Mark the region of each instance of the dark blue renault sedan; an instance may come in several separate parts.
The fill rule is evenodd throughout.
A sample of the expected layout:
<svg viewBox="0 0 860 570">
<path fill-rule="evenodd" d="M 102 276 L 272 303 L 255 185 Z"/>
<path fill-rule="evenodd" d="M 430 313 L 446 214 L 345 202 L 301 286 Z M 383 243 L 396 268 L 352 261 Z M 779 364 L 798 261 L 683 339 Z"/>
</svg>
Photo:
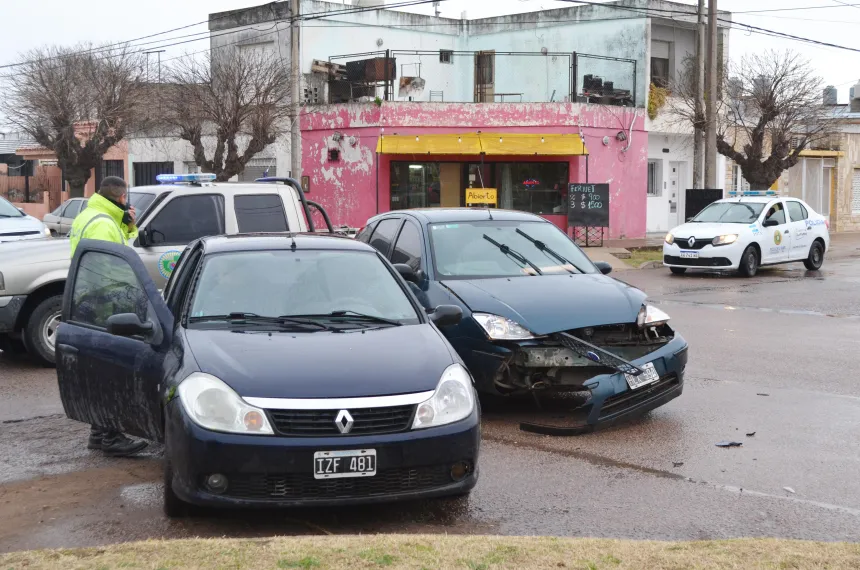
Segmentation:
<svg viewBox="0 0 860 570">
<path fill-rule="evenodd" d="M 165 443 L 164 508 L 169 517 L 184 514 L 187 503 L 218 506 L 300 506 L 355 503 L 465 494 L 476 484 L 480 434 L 478 405 L 471 376 L 437 326 L 454 326 L 462 316 L 459 307 L 441 306 L 429 312 L 419 305 L 396 270 L 373 248 L 346 238 L 283 234 L 205 238 L 191 244 L 182 254 L 162 296 L 148 276 L 145 266 L 131 248 L 100 241 L 82 240 L 73 259 L 63 302 L 63 321 L 58 331 L 58 377 L 62 402 L 70 418 Z"/>
<path fill-rule="evenodd" d="M 688 343 L 668 325 L 669 315 L 647 302 L 645 293 L 606 275 L 612 268 L 607 264 L 594 264 L 570 238 L 547 220 L 532 214 L 494 209 L 459 208 L 394 211 L 371 218 L 355 239 L 371 244 L 392 262 L 410 284 L 419 300 L 428 310 L 441 303 L 461 307 L 464 317 L 459 323 L 440 328 L 472 372 L 479 393 L 510 396 L 529 394 L 542 403 L 570 402 L 572 430 L 588 431 L 655 408 L 682 394 Z"/>
</svg>

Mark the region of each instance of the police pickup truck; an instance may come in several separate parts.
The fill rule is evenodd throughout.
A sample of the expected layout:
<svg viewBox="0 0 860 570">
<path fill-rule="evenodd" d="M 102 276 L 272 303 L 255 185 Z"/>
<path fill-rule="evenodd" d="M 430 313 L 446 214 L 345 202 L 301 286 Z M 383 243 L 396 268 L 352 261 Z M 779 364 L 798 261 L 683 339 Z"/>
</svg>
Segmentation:
<svg viewBox="0 0 860 570">
<path fill-rule="evenodd" d="M 335 232 L 323 207 L 306 199 L 299 183 L 289 178 L 262 178 L 253 183 L 215 183 L 213 174 L 158 175 L 159 185 L 136 187 L 129 190 L 129 201 L 136 208 L 139 237 L 130 245 L 136 250 L 157 286 L 161 289 L 169 277 L 181 252 L 188 243 L 204 236 L 255 232 L 316 231 L 311 208 L 317 209 L 322 216 L 329 232 Z M 25 352 L 47 365 L 55 363 L 54 337 L 60 321 L 62 296 L 71 260 L 69 240 L 48 238 L 0 245 L 0 349 L 14 354 Z"/>
</svg>

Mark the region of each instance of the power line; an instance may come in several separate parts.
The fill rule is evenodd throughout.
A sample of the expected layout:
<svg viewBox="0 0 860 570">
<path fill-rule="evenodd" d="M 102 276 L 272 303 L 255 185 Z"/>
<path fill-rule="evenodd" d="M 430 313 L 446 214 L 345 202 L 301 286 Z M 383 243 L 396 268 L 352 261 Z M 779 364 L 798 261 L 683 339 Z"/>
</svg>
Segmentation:
<svg viewBox="0 0 860 570">
<path fill-rule="evenodd" d="M 831 0 L 843 6 L 856 8 L 860 10 L 860 6 L 859 6 L 855 4 L 850 4 L 841 0 Z"/>
</svg>

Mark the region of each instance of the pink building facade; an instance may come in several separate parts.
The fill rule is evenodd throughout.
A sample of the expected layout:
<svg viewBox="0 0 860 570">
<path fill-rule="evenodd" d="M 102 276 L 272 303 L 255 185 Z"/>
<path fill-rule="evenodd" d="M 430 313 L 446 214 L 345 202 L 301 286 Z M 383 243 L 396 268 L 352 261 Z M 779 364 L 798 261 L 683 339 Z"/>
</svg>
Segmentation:
<svg viewBox="0 0 860 570">
<path fill-rule="evenodd" d="M 371 103 L 332 105 L 306 112 L 301 119 L 302 143 L 302 167 L 309 198 L 323 205 L 334 223 L 360 227 L 373 215 L 392 210 L 419 207 L 464 207 L 466 188 L 497 188 L 498 207 L 532 211 L 567 231 L 567 189 L 570 182 L 608 183 L 610 188 L 609 227 L 603 234 L 608 239 L 644 237 L 646 216 L 647 139 L 643 109 L 572 103 L 439 103 L 385 102 L 381 106 Z M 440 154 L 439 148 L 422 148 L 422 142 L 445 134 L 458 139 L 477 133 L 486 140 L 498 138 L 501 149 L 504 135 L 530 135 L 535 144 L 512 145 L 511 153 L 451 153 Z M 586 154 L 542 154 L 542 135 L 574 137 L 583 142 Z M 417 137 L 406 153 L 379 144 L 381 136 Z"/>
</svg>

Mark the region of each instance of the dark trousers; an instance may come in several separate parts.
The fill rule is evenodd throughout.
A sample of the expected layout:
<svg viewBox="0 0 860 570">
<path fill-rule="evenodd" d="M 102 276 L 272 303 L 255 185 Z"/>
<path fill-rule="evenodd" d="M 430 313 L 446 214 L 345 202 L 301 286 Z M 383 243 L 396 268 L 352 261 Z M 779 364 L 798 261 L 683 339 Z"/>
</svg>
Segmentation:
<svg viewBox="0 0 860 570">
<path fill-rule="evenodd" d="M 98 436 L 104 438 L 114 437 L 115 436 L 120 435 L 120 433 L 114 430 L 110 430 L 93 425 L 91 427 L 91 436 Z"/>
</svg>

